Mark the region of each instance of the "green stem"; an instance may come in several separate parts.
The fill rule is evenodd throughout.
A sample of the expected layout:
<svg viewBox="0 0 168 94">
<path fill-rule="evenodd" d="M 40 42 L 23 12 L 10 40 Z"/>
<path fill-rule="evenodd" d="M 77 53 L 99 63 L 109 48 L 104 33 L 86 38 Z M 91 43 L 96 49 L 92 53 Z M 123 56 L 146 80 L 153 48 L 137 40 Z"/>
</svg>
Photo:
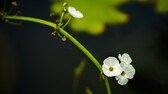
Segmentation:
<svg viewBox="0 0 168 94">
<path fill-rule="evenodd" d="M 105 83 L 107 91 L 108 94 L 111 94 L 111 91 L 108 79 L 109 78 L 105 77 Z"/>
<path fill-rule="evenodd" d="M 61 28 L 60 29 L 59 28 L 60 32 L 73 42 L 78 48 L 79 46 L 79 49 L 81 49 L 93 62 L 100 71 L 101 71 L 101 66 L 94 56 L 82 45 L 73 37 L 71 35 Z M 21 20 L 34 22 L 42 24 L 53 27 L 55 28 L 56 24 L 51 22 L 40 19 L 30 17 L 20 16 L 5 16 L 2 18 L 6 19 L 10 19 Z"/>
<path fill-rule="evenodd" d="M 65 11 L 63 11 L 60 19 L 60 23 L 61 25 L 65 14 Z"/>
<path fill-rule="evenodd" d="M 93 62 L 100 71 L 101 71 L 101 66 L 95 57 L 82 45 L 73 37 L 64 30 L 62 28 L 58 29 L 60 30 L 60 32 L 73 42 L 76 46 L 88 56 Z"/>
<path fill-rule="evenodd" d="M 72 18 L 73 17 L 70 17 L 67 22 L 66 22 L 62 28 L 65 28 L 68 24 Z"/>
<path fill-rule="evenodd" d="M 36 18 L 31 17 L 19 16 L 4 16 L 3 19 L 9 19 L 20 20 L 27 21 L 34 22 L 46 25 L 52 27 L 54 27 L 55 29 L 56 25 L 55 23 L 44 20 Z"/>
<path fill-rule="evenodd" d="M 101 66 L 100 64 L 94 56 L 81 44 L 72 36 L 63 29 L 61 28 L 59 28 L 60 33 L 62 33 L 64 35 L 70 40 L 82 51 L 88 56 L 100 71 L 102 71 Z M 46 25 L 52 27 L 54 27 L 55 29 L 56 25 L 55 23 L 40 19 L 31 17 L 19 16 L 3 16 L 3 19 L 9 19 L 22 20 L 27 21 L 34 22 Z M 105 79 L 105 84 L 107 89 L 107 93 L 110 94 L 111 94 L 110 86 L 108 80 L 107 76 Z"/>
</svg>

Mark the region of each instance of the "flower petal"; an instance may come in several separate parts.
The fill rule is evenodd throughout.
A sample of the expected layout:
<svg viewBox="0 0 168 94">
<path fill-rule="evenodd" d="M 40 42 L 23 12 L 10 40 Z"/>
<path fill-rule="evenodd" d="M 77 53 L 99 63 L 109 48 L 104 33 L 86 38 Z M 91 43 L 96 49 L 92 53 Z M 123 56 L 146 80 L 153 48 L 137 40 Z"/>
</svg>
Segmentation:
<svg viewBox="0 0 168 94">
<path fill-rule="evenodd" d="M 116 64 L 119 64 L 119 60 L 118 62 L 117 58 L 113 57 L 109 57 L 107 58 L 102 62 L 105 64 L 109 66 L 112 66 Z"/>
<path fill-rule="evenodd" d="M 103 73 L 108 77 L 109 77 L 113 76 L 110 74 L 109 67 L 107 67 L 104 65 L 103 64 L 102 69 Z"/>
<path fill-rule="evenodd" d="M 70 12 L 70 14 L 74 14 L 76 11 L 77 10 L 73 7 L 68 7 L 68 12 Z"/>
<path fill-rule="evenodd" d="M 68 7 L 68 11 L 72 17 L 73 16 L 75 18 L 83 18 L 83 14 L 79 11 L 78 11 L 73 7 Z"/>
<path fill-rule="evenodd" d="M 121 74 L 122 70 L 122 68 L 121 68 L 118 60 L 114 57 L 109 57 L 107 58 L 103 61 L 102 70 L 105 75 L 109 77 L 117 76 Z M 109 68 L 112 67 L 113 69 L 113 71 L 110 71 Z"/>
<path fill-rule="evenodd" d="M 113 75 L 116 76 L 120 75 L 122 72 L 122 68 L 119 66 L 114 66 L 114 70 Z"/>
<path fill-rule="evenodd" d="M 128 81 L 128 79 L 123 76 L 117 76 L 115 77 L 117 81 L 118 79 L 118 84 L 122 85 L 126 85 Z"/>
<path fill-rule="evenodd" d="M 119 53 L 118 58 L 119 58 L 121 62 L 125 62 L 126 64 L 130 64 L 132 61 L 131 56 L 130 58 L 129 54 L 125 53 L 121 56 Z"/>
<path fill-rule="evenodd" d="M 79 11 L 76 11 L 75 16 L 75 18 L 83 18 L 83 14 Z"/>
<path fill-rule="evenodd" d="M 135 73 L 135 71 L 134 67 L 130 64 L 126 64 L 123 62 L 119 64 L 121 65 L 123 72 L 124 70 L 125 74 L 124 76 L 127 78 L 132 79 Z"/>
<path fill-rule="evenodd" d="M 132 65 L 128 65 L 125 70 L 126 74 L 125 76 L 130 79 L 134 79 L 133 78 L 135 74 L 135 70 L 133 66 Z"/>
</svg>

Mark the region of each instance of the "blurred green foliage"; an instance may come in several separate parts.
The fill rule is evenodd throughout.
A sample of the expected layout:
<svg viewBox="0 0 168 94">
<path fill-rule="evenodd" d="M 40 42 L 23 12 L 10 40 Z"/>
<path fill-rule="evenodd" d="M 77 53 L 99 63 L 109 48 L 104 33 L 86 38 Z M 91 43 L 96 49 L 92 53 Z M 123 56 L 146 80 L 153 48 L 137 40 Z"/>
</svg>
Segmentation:
<svg viewBox="0 0 168 94">
<path fill-rule="evenodd" d="M 63 8 L 62 4 L 64 1 L 68 3 L 70 7 L 71 6 L 74 7 L 78 10 L 82 12 L 84 16 L 84 18 L 80 19 L 72 19 L 72 20 L 69 25 L 70 25 L 71 29 L 78 32 L 85 32 L 92 35 L 98 35 L 103 33 L 105 28 L 106 24 L 112 24 L 114 25 L 119 24 L 123 24 L 127 22 L 129 17 L 128 16 L 127 14 L 123 12 L 118 9 L 119 6 L 125 4 L 123 3 L 128 3 L 132 1 L 134 2 L 145 3 L 150 3 L 156 5 L 156 11 L 160 13 L 167 12 L 168 10 L 168 0 L 53 0 L 51 1 L 55 1 L 51 7 L 51 10 L 57 13 L 61 14 Z"/>
<path fill-rule="evenodd" d="M 82 74 L 83 73 L 86 66 L 86 60 L 84 59 L 82 59 L 78 66 L 74 69 L 74 73 L 73 86 L 73 93 L 76 94 L 77 94 L 78 90 L 79 81 Z"/>
<path fill-rule="evenodd" d="M 79 65 L 75 68 L 74 73 L 75 77 L 78 78 L 80 77 L 84 70 L 86 65 L 86 60 L 82 60 Z"/>
<path fill-rule="evenodd" d="M 93 92 L 89 89 L 91 88 L 87 87 L 85 88 L 86 94 L 93 94 Z"/>
<path fill-rule="evenodd" d="M 105 26 L 105 24 L 114 24 L 123 23 L 127 21 L 128 17 L 125 13 L 122 12 L 117 9 L 117 6 L 128 1 L 129 0 L 66 0 L 67 3 L 68 1 L 69 6 L 73 6 L 74 7 L 78 10 L 82 12 L 84 16 L 84 18 L 80 19 L 73 19 L 70 24 L 71 28 L 76 31 L 81 32 L 86 32 L 93 35 L 101 34 L 104 30 Z M 58 12 L 61 12 L 63 7 L 62 6 L 62 2 L 56 2 L 51 6 L 51 10 Z"/>
<path fill-rule="evenodd" d="M 160 13 L 163 13 L 168 12 L 168 0 L 157 0 L 156 6 L 156 10 Z"/>
</svg>

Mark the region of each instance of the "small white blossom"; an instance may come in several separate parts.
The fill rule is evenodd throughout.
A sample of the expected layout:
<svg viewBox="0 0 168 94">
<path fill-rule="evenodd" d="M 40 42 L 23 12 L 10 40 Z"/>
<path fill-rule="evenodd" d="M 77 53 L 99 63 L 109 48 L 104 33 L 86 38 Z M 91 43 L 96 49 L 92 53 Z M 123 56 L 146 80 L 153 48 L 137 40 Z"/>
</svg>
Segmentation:
<svg viewBox="0 0 168 94">
<path fill-rule="evenodd" d="M 126 53 L 122 54 L 122 57 L 120 53 L 118 56 L 119 60 L 122 62 L 127 63 L 125 64 L 130 64 L 132 61 L 131 56 L 130 58 L 129 54 Z"/>
<path fill-rule="evenodd" d="M 111 77 L 120 75 L 122 71 L 122 69 L 120 65 L 118 60 L 114 57 L 109 57 L 107 58 L 103 61 L 102 70 L 104 74 L 108 77 Z"/>
<path fill-rule="evenodd" d="M 117 81 L 118 79 L 118 84 L 123 85 L 127 84 L 128 80 L 129 79 L 133 79 L 135 73 L 135 69 L 134 68 L 131 64 L 127 64 L 123 62 L 121 62 L 120 65 L 122 68 L 122 73 L 114 78 L 116 78 Z"/>
<path fill-rule="evenodd" d="M 68 11 L 72 17 L 77 18 L 83 18 L 83 14 L 81 12 L 77 10 L 73 7 L 68 7 Z"/>
</svg>

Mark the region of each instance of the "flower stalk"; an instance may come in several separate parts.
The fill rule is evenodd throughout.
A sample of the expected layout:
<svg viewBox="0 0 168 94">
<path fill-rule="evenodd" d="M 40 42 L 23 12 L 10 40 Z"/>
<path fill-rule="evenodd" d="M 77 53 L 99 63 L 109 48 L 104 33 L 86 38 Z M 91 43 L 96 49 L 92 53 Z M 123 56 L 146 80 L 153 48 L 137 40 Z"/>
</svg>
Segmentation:
<svg viewBox="0 0 168 94">
<path fill-rule="evenodd" d="M 79 49 L 87 55 L 99 70 L 101 73 L 102 69 L 102 68 L 100 64 L 96 58 L 88 51 L 85 47 L 72 36 L 62 28 L 59 28 L 59 32 L 61 33 L 74 43 Z M 52 22 L 41 19 L 31 17 L 21 16 L 6 16 L 6 15 L 1 18 L 6 19 L 20 20 L 34 22 L 45 25 L 55 28 L 56 26 L 56 24 Z M 107 77 L 105 77 L 105 83 L 107 91 L 108 94 L 112 94 L 111 93 L 109 82 Z"/>
<path fill-rule="evenodd" d="M 62 29 L 66 27 L 71 20 L 72 18 L 71 16 L 66 23 L 65 23 L 63 27 L 62 25 Z"/>
</svg>

